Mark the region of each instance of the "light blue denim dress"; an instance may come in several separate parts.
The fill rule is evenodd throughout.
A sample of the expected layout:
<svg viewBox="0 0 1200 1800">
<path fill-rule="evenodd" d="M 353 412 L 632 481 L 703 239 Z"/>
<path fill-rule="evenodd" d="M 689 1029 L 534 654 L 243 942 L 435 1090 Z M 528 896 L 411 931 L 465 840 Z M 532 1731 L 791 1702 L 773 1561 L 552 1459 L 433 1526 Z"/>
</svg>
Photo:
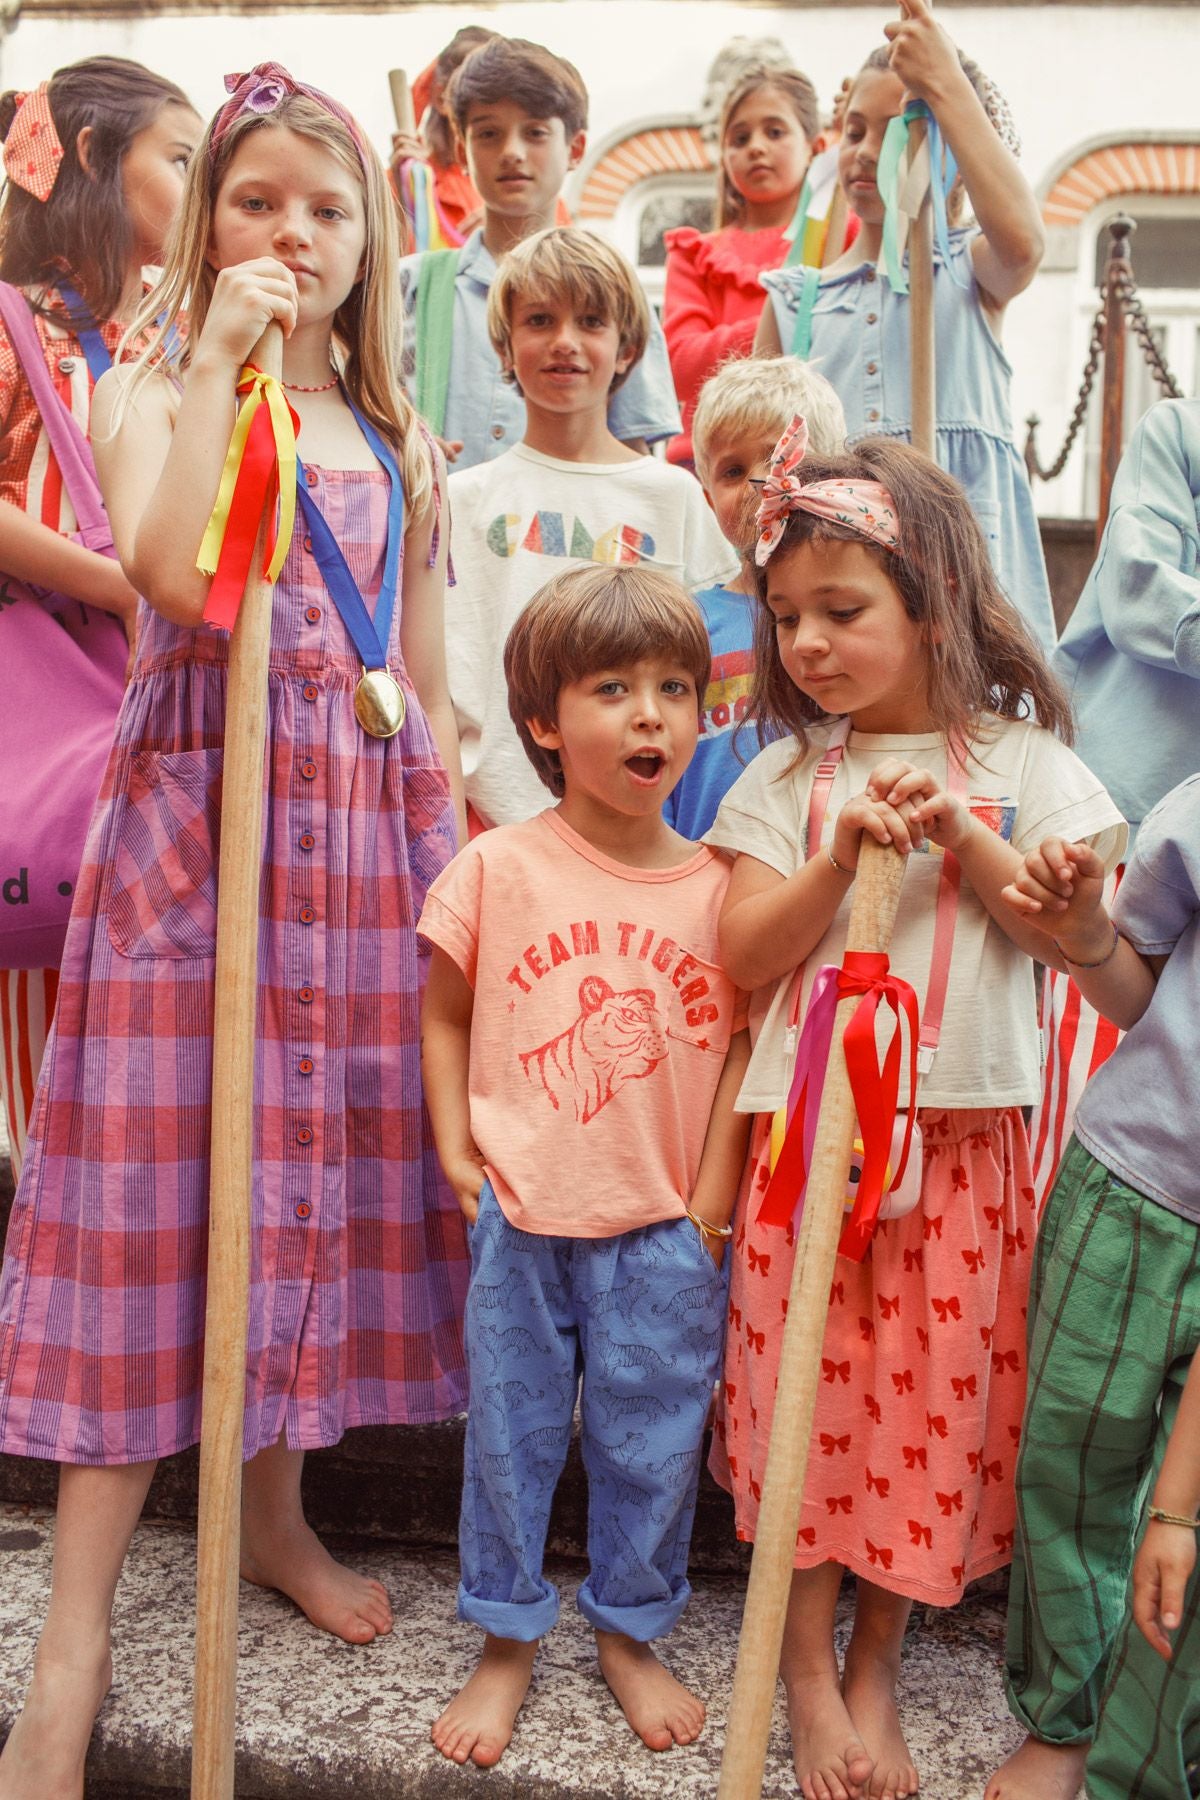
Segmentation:
<svg viewBox="0 0 1200 1800">
<path fill-rule="evenodd" d="M 988 324 L 973 270 L 970 247 L 975 227 L 949 233 L 952 274 L 934 249 L 938 462 L 964 486 L 985 537 L 1001 584 L 1047 652 L 1056 638 L 1047 574 L 1029 480 L 1014 443 L 1010 404 L 1011 365 Z M 845 409 L 849 441 L 876 434 L 909 439 L 911 427 L 909 296 L 895 293 L 875 264 L 869 263 L 821 282 L 812 311 L 810 361 L 834 386 Z M 805 270 L 797 268 L 769 272 L 763 275 L 785 353 L 791 351 Z"/>
</svg>

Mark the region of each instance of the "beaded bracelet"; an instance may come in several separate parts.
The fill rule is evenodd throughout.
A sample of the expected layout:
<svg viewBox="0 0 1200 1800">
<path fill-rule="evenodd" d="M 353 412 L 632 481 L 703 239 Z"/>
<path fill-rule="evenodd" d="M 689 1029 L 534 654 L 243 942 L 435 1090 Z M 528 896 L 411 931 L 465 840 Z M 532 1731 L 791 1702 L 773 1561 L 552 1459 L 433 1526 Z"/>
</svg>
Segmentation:
<svg viewBox="0 0 1200 1800">
<path fill-rule="evenodd" d="M 731 1238 L 733 1234 L 733 1225 L 718 1226 L 694 1213 L 690 1208 L 685 1208 L 686 1217 L 692 1222 L 705 1238 L 712 1237 L 725 1241 Z"/>
<path fill-rule="evenodd" d="M 1200 1517 L 1192 1518 L 1170 1513 L 1151 1505 L 1147 1508 L 1149 1520 L 1200 1531 Z"/>
<path fill-rule="evenodd" d="M 1082 962 L 1070 956 L 1058 941 L 1054 940 L 1055 946 L 1068 964 L 1073 967 L 1090 970 L 1102 967 L 1108 963 L 1116 953 L 1120 940 L 1120 934 L 1116 925 L 1110 921 L 1112 925 L 1113 937 L 1110 946 L 1103 956 L 1092 962 Z"/>
<path fill-rule="evenodd" d="M 841 864 L 834 855 L 832 848 L 826 847 L 826 853 L 830 866 L 840 875 L 853 878 L 856 873 L 856 868 L 849 868 Z"/>
</svg>

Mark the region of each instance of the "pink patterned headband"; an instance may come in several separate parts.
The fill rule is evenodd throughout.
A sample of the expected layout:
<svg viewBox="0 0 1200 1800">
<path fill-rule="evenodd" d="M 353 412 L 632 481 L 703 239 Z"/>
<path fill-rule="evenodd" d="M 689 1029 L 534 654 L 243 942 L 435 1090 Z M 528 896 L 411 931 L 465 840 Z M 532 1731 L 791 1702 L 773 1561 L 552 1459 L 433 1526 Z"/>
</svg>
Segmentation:
<svg viewBox="0 0 1200 1800">
<path fill-rule="evenodd" d="M 770 456 L 770 473 L 761 485 L 757 517 L 758 535 L 754 554 L 756 566 L 764 567 L 783 536 L 789 515 L 800 510 L 838 523 L 894 552 L 901 548 L 894 500 L 879 482 L 838 479 L 802 483 L 794 473 L 806 455 L 809 437 L 806 421 L 796 414 Z"/>
<path fill-rule="evenodd" d="M 285 99 L 294 95 L 303 96 L 340 121 L 349 131 L 365 175 L 367 164 L 367 154 L 359 126 L 347 109 L 321 90 L 295 80 L 283 66 L 273 61 L 257 64 L 249 73 L 225 75 L 224 86 L 231 97 L 216 116 L 211 130 L 210 150 L 215 153 L 224 137 L 235 121 L 246 113 L 265 116 L 275 112 Z"/>
<path fill-rule="evenodd" d="M 16 95 L 17 110 L 4 143 L 4 167 L 6 178 L 45 204 L 53 190 L 63 158 L 63 149 L 51 112 L 48 94 L 48 83 L 43 82 L 39 88 Z"/>
</svg>

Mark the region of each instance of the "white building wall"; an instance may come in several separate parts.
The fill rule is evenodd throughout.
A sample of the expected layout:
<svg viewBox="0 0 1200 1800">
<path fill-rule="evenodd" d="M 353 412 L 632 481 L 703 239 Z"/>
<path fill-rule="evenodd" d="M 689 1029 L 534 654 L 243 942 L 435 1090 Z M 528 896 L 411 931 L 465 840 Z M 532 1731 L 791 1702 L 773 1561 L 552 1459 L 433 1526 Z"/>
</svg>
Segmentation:
<svg viewBox="0 0 1200 1800">
<path fill-rule="evenodd" d="M 422 69 L 459 26 L 474 20 L 547 43 L 579 65 L 591 93 L 591 136 L 596 143 L 628 123 L 687 111 L 698 104 L 708 66 L 721 46 L 736 34 L 781 37 L 826 100 L 881 39 L 892 9 L 743 6 L 700 0 L 534 0 L 488 7 L 426 5 L 399 13 L 155 16 L 82 22 L 26 16 L 3 43 L 3 86 L 32 87 L 58 64 L 95 52 L 133 56 L 181 83 L 205 114 L 221 103 L 223 74 L 272 57 L 343 98 L 382 148 L 392 125 L 387 68 Z M 1024 168 L 1039 193 L 1072 155 L 1097 139 L 1178 132 L 1194 135 L 1198 124 L 1196 72 L 1200 67 L 1200 6 L 991 6 L 946 8 L 943 23 L 1007 94 L 1024 141 Z M 1071 410 L 1086 348 L 1092 256 L 1086 223 L 1082 240 L 1084 271 L 1048 268 L 1010 311 L 1004 336 L 1014 367 L 1013 402 L 1020 437 L 1027 412 L 1040 413 L 1043 460 L 1056 450 Z M 1082 509 L 1082 457 L 1077 454 L 1062 481 L 1037 491 L 1041 511 L 1071 513 Z"/>
</svg>

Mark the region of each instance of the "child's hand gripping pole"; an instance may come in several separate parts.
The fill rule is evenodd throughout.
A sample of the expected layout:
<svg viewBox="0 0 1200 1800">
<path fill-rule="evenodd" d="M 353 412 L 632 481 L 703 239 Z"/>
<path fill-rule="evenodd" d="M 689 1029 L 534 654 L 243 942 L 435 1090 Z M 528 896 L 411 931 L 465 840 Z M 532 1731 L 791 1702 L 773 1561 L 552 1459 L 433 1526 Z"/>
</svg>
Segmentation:
<svg viewBox="0 0 1200 1800">
<path fill-rule="evenodd" d="M 854 1143 L 857 1119 L 841 1040 L 860 1000 L 853 994 L 839 1002 L 821 1101 L 783 1333 L 772 1427 L 722 1763 L 717 1800 L 751 1800 L 761 1789 L 788 1602 L 831 1286 L 842 1227 L 846 1178 Z M 891 939 L 905 865 L 900 853 L 863 835 L 846 945 L 847 952 L 886 952 Z"/>
<path fill-rule="evenodd" d="M 264 572 L 275 497 L 270 488 L 231 641 L 227 692 L 216 943 L 210 1195 L 198 1528 L 197 1601 L 191 1800 L 233 1800 L 242 1451 L 248 1303 L 250 1202 L 252 1177 L 259 896 L 262 860 L 262 805 L 272 587 Z M 279 325 L 271 325 L 250 358 L 265 375 L 280 380 L 283 339 Z"/>
</svg>

